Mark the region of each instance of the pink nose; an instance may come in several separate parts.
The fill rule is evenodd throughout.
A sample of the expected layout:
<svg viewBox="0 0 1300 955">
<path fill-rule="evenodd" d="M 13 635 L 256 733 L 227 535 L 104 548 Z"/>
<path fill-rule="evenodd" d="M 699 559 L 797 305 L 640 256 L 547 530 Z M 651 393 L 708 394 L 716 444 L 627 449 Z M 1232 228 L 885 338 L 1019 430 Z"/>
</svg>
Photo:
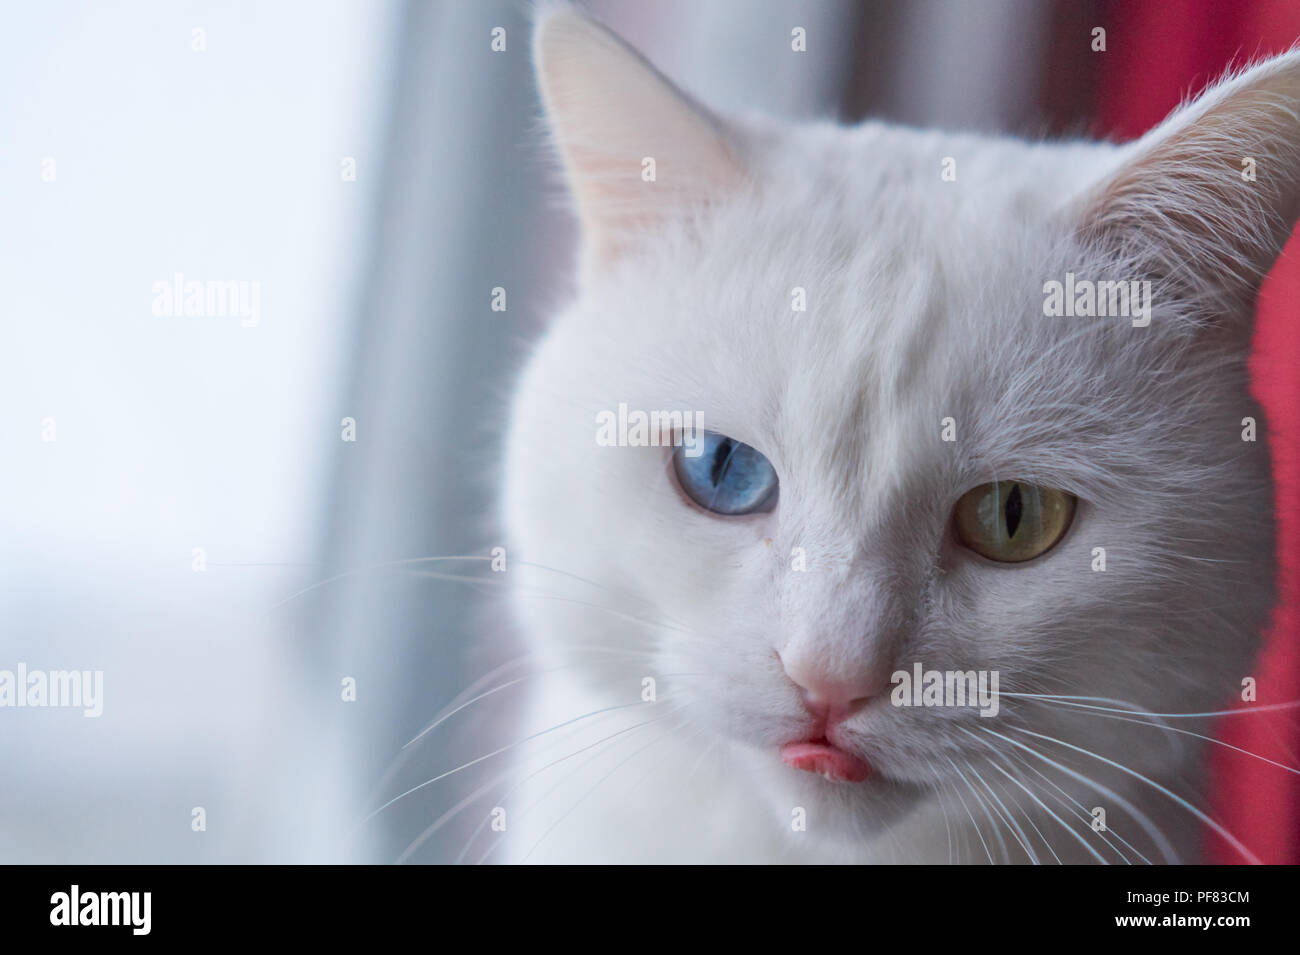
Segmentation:
<svg viewBox="0 0 1300 955">
<path fill-rule="evenodd" d="M 797 658 L 790 660 L 781 659 L 787 674 L 800 690 L 803 703 L 812 715 L 830 723 L 837 723 L 849 718 L 865 706 L 877 693 L 876 681 L 866 674 L 851 676 L 847 678 L 827 674 Z"/>
<path fill-rule="evenodd" d="M 848 719 L 865 706 L 873 698 L 869 695 L 858 695 L 852 688 L 839 684 L 821 684 L 814 687 L 800 687 L 803 703 L 811 714 L 830 723 L 837 723 Z"/>
</svg>

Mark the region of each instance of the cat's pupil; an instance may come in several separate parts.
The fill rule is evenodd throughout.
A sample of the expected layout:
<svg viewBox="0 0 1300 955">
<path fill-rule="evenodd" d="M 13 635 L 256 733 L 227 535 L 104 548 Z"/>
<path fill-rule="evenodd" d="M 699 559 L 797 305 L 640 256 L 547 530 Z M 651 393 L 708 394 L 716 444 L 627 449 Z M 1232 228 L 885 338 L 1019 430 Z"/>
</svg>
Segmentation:
<svg viewBox="0 0 1300 955">
<path fill-rule="evenodd" d="M 710 477 L 711 482 L 715 487 L 719 485 L 730 460 L 733 448 L 733 442 L 729 439 L 720 440 L 715 449 L 711 466 Z"/>
<path fill-rule="evenodd" d="M 704 446 L 691 455 L 684 444 L 673 451 L 672 460 L 679 489 L 691 500 L 705 510 L 719 515 L 734 516 L 772 510 L 778 481 L 774 468 L 765 456 L 749 445 L 714 432 L 704 432 L 700 439 Z"/>
<path fill-rule="evenodd" d="M 1005 518 L 1008 538 L 1014 537 L 1022 518 L 1023 510 L 1023 503 L 1019 486 L 1015 484 L 1008 496 L 1005 505 Z"/>
</svg>

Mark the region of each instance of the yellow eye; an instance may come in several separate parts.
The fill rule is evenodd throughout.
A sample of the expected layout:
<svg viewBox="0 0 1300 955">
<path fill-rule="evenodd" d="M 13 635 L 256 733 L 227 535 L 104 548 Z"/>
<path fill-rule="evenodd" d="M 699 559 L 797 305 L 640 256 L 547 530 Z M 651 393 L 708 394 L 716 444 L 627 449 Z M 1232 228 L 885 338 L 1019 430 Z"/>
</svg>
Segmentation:
<svg viewBox="0 0 1300 955">
<path fill-rule="evenodd" d="M 965 546 L 988 559 L 1000 562 L 1024 562 L 1045 553 L 1057 543 L 1071 524 L 1077 501 L 1075 496 L 1063 491 L 1015 481 L 1002 481 L 981 485 L 965 493 L 955 505 L 954 522 L 958 537 Z"/>
</svg>

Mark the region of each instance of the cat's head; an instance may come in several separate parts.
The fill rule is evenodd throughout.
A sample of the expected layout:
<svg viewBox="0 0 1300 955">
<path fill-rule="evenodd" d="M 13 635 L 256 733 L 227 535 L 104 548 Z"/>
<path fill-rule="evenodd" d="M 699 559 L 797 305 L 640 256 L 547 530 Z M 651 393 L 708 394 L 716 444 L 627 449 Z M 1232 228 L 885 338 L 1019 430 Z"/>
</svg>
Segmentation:
<svg viewBox="0 0 1300 955">
<path fill-rule="evenodd" d="M 589 655 L 592 691 L 626 699 L 656 676 L 660 707 L 679 708 L 683 730 L 733 744 L 745 773 L 783 815 L 805 805 L 835 838 L 869 836 L 971 773 L 1027 775 L 1026 763 L 1095 803 L 1097 792 L 1039 760 L 1039 752 L 1092 779 L 1126 778 L 1098 756 L 1149 775 L 1177 763 L 1184 738 L 1116 720 L 1127 707 L 1157 713 L 1215 710 L 1241 687 L 1272 597 L 1272 502 L 1264 424 L 1247 391 L 1253 296 L 1295 221 L 1300 192 L 1300 55 L 1282 56 L 1219 87 L 1134 145 L 1040 144 L 866 124 L 857 128 L 719 119 L 680 92 L 610 32 L 571 12 L 543 19 L 535 43 L 543 102 L 583 230 L 579 291 L 541 340 L 514 401 L 505 504 L 521 586 L 520 614 L 532 641 Z M 927 671 L 998 674 L 997 715 L 962 706 L 902 706 L 893 676 Z M 699 412 L 706 436 L 665 427 L 637 432 L 638 412 Z M 1135 282 L 1131 299 L 1102 286 L 1103 316 L 1049 313 L 1086 311 L 1085 282 Z M 1090 697 L 1100 711 L 1033 696 Z M 1260 440 L 1242 440 L 1250 417 Z"/>
</svg>

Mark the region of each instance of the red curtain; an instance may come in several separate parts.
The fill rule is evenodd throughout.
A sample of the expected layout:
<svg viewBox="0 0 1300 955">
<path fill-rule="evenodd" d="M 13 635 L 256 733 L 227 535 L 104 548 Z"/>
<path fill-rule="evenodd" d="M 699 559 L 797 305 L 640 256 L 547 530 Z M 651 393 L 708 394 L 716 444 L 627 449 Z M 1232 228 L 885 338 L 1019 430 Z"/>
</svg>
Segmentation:
<svg viewBox="0 0 1300 955">
<path fill-rule="evenodd" d="M 1069 18 L 1089 31 L 1070 42 L 1086 45 L 1092 25 L 1106 28 L 1107 52 L 1093 54 L 1093 116 L 1098 134 L 1120 140 L 1135 138 L 1163 119 L 1184 97 L 1196 93 L 1231 66 L 1285 50 L 1300 40 L 1300 0 L 1127 0 L 1099 5 L 1095 24 L 1079 24 L 1077 12 Z M 1274 461 L 1279 529 L 1280 599 L 1255 676 L 1259 692 L 1255 706 L 1300 700 L 1300 234 L 1298 230 L 1265 284 L 1257 308 L 1257 327 L 1251 365 L 1255 395 L 1266 411 L 1263 427 Z M 1210 815 L 1232 832 L 1264 863 L 1300 863 L 1300 776 L 1221 746 L 1213 746 Z M 1300 710 L 1255 711 L 1220 718 L 1216 730 L 1219 740 L 1291 767 L 1300 767 Z M 1246 860 L 1224 840 L 1207 831 L 1209 861 L 1234 864 Z"/>
</svg>

